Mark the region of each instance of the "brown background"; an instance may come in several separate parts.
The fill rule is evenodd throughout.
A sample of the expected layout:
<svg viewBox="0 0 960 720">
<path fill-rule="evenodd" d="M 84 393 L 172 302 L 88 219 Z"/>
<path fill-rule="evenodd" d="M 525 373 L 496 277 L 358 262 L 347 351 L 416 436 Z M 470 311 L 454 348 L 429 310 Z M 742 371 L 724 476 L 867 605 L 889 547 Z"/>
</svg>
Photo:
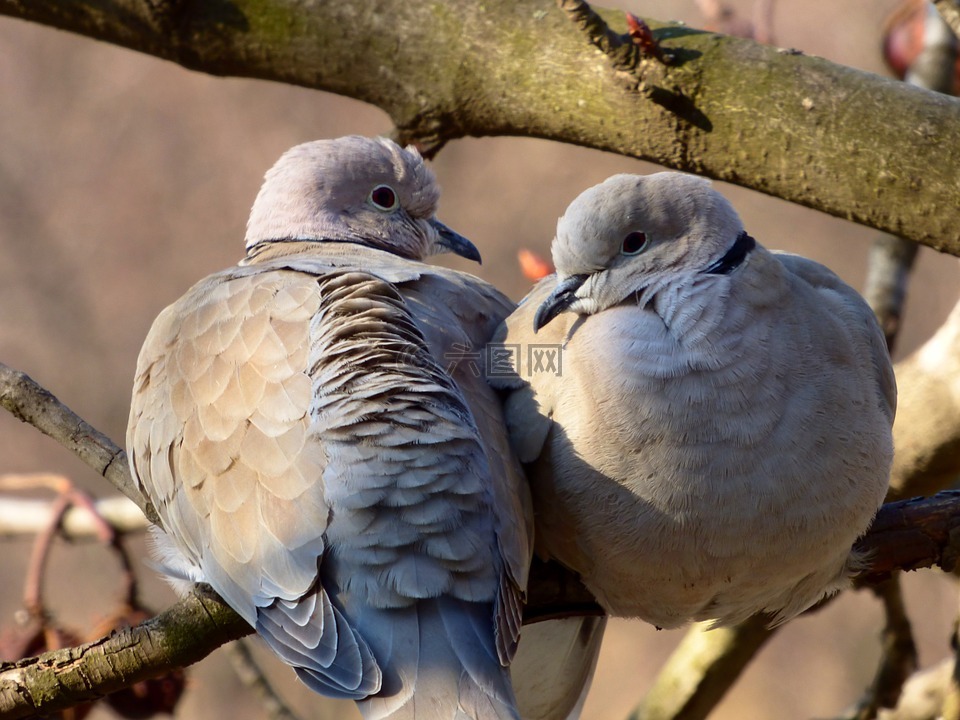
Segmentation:
<svg viewBox="0 0 960 720">
<path fill-rule="evenodd" d="M 242 255 L 244 222 L 263 173 L 286 148 L 302 141 L 351 133 L 388 133 L 390 120 L 377 109 L 331 95 L 261 82 L 209 77 L 121 49 L 14 20 L 0 19 L 0 361 L 26 371 L 97 427 L 122 444 L 133 370 L 139 345 L 155 315 L 200 277 L 234 263 Z M 616 172 L 649 172 L 653 166 L 611 155 L 540 141 L 507 138 L 466 140 L 450 144 L 433 164 L 443 188 L 440 218 L 477 242 L 486 261 L 477 272 L 518 300 L 527 287 L 515 259 L 519 246 L 547 253 L 557 217 L 578 192 Z M 798 718 L 833 715 L 857 697 L 871 677 L 878 654 L 879 606 L 867 593 L 849 594 L 818 615 L 793 622 L 766 648 L 716 713 L 717 718 Z M 799 252 L 829 264 L 855 286 L 862 286 L 865 253 L 875 232 L 738 188 L 723 186 L 753 235 L 768 246 Z M 893 0 L 837 2 L 780 3 L 773 16 L 777 44 L 880 73 L 879 27 Z M 681 632 L 658 632 L 638 622 L 612 622 L 584 719 L 622 718 L 646 688 Z M 107 611 L 115 596 L 115 561 L 93 546 L 57 547 L 48 584 L 50 603 L 64 620 L 82 628 Z M 907 310 L 899 357 L 917 346 L 941 321 L 960 294 L 956 260 L 922 250 Z M 0 472 L 62 471 L 96 494 L 110 493 L 105 483 L 58 446 L 5 414 L 0 414 Z M 181 705 L 179 717 L 262 718 L 260 707 L 236 682 L 221 652 L 192 671 L 189 698 Z M 927 664 L 949 654 L 948 637 L 956 603 L 953 583 L 930 571 L 908 578 L 908 606 L 917 624 L 922 660 Z M 9 624 L 18 605 L 28 542 L 8 540 L 0 544 L 0 626 Z M 703 24 L 691 2 L 649 1 L 629 9 L 653 17 Z M 354 717 L 352 707 L 321 700 L 290 684 L 294 705 L 316 717 Z M 157 608 L 171 601 L 170 592 L 146 569 L 144 590 Z"/>
</svg>

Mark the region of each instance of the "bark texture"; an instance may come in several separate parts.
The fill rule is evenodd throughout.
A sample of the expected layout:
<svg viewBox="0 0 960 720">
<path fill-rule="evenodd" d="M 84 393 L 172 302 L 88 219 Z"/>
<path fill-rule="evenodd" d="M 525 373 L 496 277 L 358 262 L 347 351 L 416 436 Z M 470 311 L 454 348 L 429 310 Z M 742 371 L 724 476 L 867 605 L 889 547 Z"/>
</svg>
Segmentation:
<svg viewBox="0 0 960 720">
<path fill-rule="evenodd" d="M 619 48 L 612 59 L 591 43 L 598 29 L 579 27 L 564 10 L 545 0 L 430 1 L 364 0 L 318 3 L 307 0 L 221 0 L 204 3 L 165 0 L 0 0 L 0 12 L 86 35 L 157 56 L 206 73 L 263 78 L 330 91 L 377 105 L 392 116 L 400 137 L 433 152 L 453 137 L 492 135 L 533 136 L 605 150 L 736 183 L 955 254 L 960 249 L 960 101 L 817 58 L 671 24 L 648 21 L 660 46 L 674 58 L 668 65 L 637 52 L 626 66 Z M 599 11 L 618 34 L 627 30 L 622 15 Z"/>
</svg>

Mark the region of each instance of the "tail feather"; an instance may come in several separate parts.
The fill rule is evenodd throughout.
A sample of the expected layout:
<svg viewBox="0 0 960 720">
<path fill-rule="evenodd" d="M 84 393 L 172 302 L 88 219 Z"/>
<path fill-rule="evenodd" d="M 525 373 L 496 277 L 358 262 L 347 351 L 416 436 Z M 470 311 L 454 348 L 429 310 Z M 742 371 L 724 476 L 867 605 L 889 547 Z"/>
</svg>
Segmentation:
<svg viewBox="0 0 960 720">
<path fill-rule="evenodd" d="M 538 622 L 524 627 L 519 649 L 511 667 L 511 674 L 519 708 L 524 720 L 576 720 L 579 716 L 593 677 L 607 620 L 607 617 L 571 617 Z"/>
<path fill-rule="evenodd" d="M 471 678 L 489 693 L 495 693 L 498 700 L 504 703 L 514 704 L 515 700 L 509 683 L 503 684 L 503 678 L 508 672 L 501 663 L 492 626 L 493 609 L 489 604 L 463 602 L 450 598 L 439 598 L 436 602 L 446 635 L 455 654 Z"/>
<path fill-rule="evenodd" d="M 492 604 L 463 602 L 448 597 L 420 601 L 410 608 L 385 610 L 366 608 L 355 616 L 357 626 L 369 641 L 384 670 L 383 685 L 379 694 L 357 703 L 366 720 L 520 720 L 507 671 L 499 662 L 494 636 Z"/>
<path fill-rule="evenodd" d="M 358 632 L 351 628 L 344 616 L 330 601 L 325 592 L 321 591 L 296 603 L 277 601 L 268 607 L 257 609 L 256 630 L 276 654 L 295 668 L 299 677 L 315 691 L 333 697 L 358 700 L 378 691 L 382 680 L 381 672 L 370 648 Z"/>
</svg>

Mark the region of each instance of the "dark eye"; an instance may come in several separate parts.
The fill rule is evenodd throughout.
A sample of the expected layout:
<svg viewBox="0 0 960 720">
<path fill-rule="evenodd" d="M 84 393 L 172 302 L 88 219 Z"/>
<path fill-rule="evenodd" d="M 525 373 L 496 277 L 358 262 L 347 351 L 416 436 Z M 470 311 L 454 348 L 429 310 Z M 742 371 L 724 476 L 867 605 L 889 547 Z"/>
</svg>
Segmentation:
<svg viewBox="0 0 960 720">
<path fill-rule="evenodd" d="M 396 209 L 398 202 L 397 196 L 394 190 L 390 187 L 386 185 L 379 185 L 372 190 L 369 197 L 370 202 L 379 210 L 386 211 L 390 211 Z"/>
<path fill-rule="evenodd" d="M 646 248 L 648 242 L 645 233 L 638 231 L 634 231 L 625 236 L 622 242 L 621 250 L 621 254 L 630 256 L 638 254 Z"/>
</svg>

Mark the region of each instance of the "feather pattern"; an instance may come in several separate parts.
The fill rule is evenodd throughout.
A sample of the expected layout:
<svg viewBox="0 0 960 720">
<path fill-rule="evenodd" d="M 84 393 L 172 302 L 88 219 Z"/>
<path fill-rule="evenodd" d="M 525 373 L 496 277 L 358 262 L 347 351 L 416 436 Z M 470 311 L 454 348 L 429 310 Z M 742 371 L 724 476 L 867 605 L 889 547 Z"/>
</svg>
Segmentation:
<svg viewBox="0 0 960 720">
<path fill-rule="evenodd" d="M 436 183 L 416 153 L 383 140 L 350 138 L 295 147 L 268 175 L 248 225 L 248 256 L 238 265 L 202 280 L 157 317 L 139 357 L 127 439 L 134 476 L 161 516 L 160 558 L 179 582 L 208 582 L 310 686 L 319 693 L 357 700 L 367 718 L 518 718 L 507 667 L 518 644 L 520 612 L 531 552 L 529 499 L 519 466 L 509 449 L 497 396 L 459 355 L 478 351 L 513 305 L 489 285 L 467 274 L 422 264 L 423 256 L 468 243 L 435 221 Z M 370 204 L 371 188 L 387 184 L 399 200 L 390 212 Z"/>
</svg>

